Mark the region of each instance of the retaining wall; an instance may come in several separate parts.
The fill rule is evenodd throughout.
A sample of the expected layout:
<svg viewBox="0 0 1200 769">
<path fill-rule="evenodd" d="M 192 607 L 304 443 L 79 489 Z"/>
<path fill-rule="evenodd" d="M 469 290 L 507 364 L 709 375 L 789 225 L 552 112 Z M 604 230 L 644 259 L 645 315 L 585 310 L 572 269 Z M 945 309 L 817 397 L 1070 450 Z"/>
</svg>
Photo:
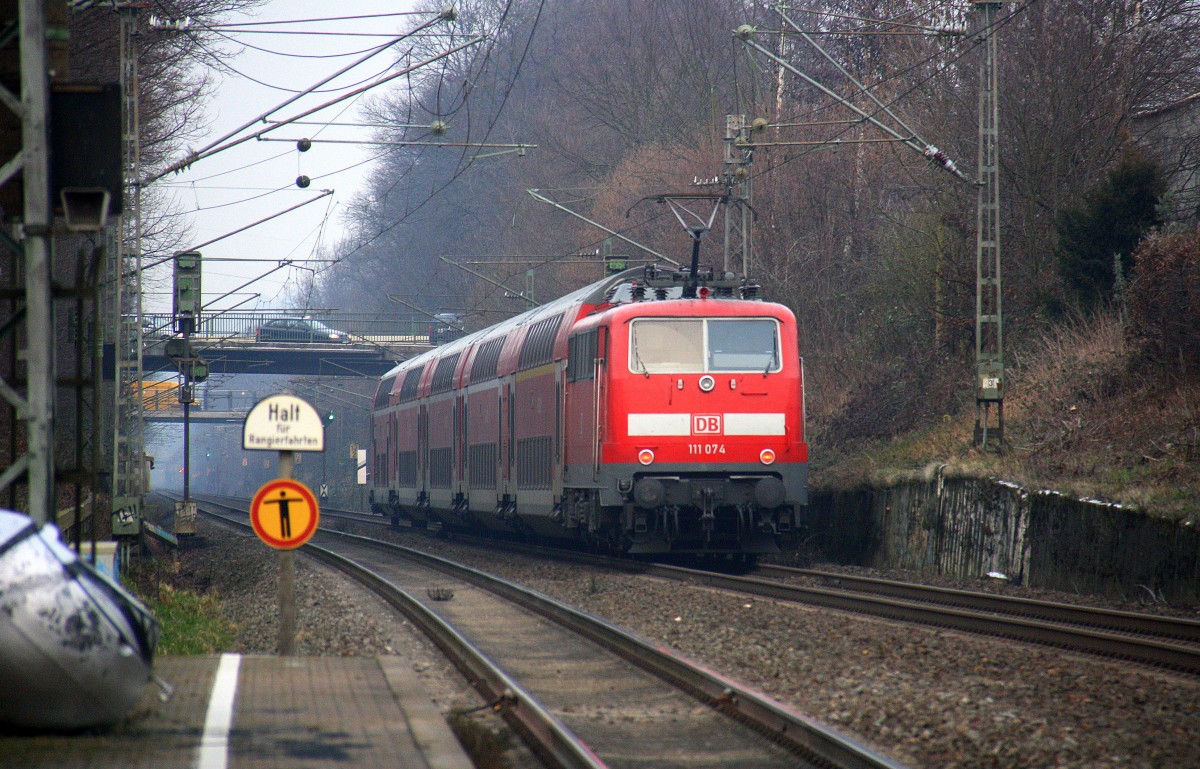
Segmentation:
<svg viewBox="0 0 1200 769">
<path fill-rule="evenodd" d="M 1100 502 L 1073 499 L 1054 492 L 1032 492 L 1012 484 L 980 479 L 942 477 L 940 473 L 930 481 L 909 481 L 885 488 L 868 488 L 812 494 L 807 512 L 806 544 L 834 562 L 881 568 L 899 568 L 972 578 L 995 571 L 1028 586 L 1087 593 L 1132 594 L 1149 590 L 1170 600 L 1200 599 L 1200 532 L 1188 524 L 1157 519 L 1138 511 Z"/>
</svg>

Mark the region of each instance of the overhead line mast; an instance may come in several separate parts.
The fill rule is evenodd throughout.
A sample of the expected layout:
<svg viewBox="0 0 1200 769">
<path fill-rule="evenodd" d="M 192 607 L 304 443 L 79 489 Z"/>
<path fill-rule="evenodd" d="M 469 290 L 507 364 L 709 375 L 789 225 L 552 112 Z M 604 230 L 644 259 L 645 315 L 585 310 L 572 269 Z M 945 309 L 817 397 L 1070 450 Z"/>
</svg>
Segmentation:
<svg viewBox="0 0 1200 769">
<path fill-rule="evenodd" d="M 748 138 L 748 130 L 765 130 L 765 121 L 756 120 L 748 126 L 744 115 L 726 115 L 726 124 L 724 168 L 725 203 L 723 263 L 723 269 L 729 272 L 731 259 L 740 257 L 742 276 L 748 276 L 752 257 L 752 231 L 751 227 L 752 201 L 752 178 L 749 170 L 753 159 L 753 147 Z"/>
<path fill-rule="evenodd" d="M 114 303 L 117 368 L 114 397 L 113 448 L 113 534 L 122 544 L 123 550 L 128 550 L 131 540 L 140 533 L 143 503 L 146 489 L 144 462 L 145 451 L 143 378 L 142 293 L 141 165 L 138 62 L 138 16 L 148 3 L 128 2 L 119 5 L 120 51 L 119 71 L 122 105 L 122 164 L 127 182 L 131 214 L 122 214 L 118 227 L 116 255 L 111 279 L 115 298 Z M 132 269 L 126 273 L 126 259 L 133 259 Z"/>
<path fill-rule="evenodd" d="M 978 38 L 981 44 L 978 134 L 977 197 L 977 269 L 975 318 L 976 370 L 974 385 L 976 397 L 976 414 L 973 442 L 986 450 L 990 436 L 1000 448 L 1004 441 L 1003 416 L 1004 374 L 1000 229 L 997 74 L 996 12 L 1005 0 L 971 0 L 981 11 L 982 23 Z M 923 140 L 890 109 L 840 65 L 776 5 L 775 10 L 790 27 L 812 46 L 877 107 L 873 112 L 860 108 L 754 40 L 757 28 L 743 24 L 733 33 L 739 40 L 853 111 L 862 121 L 876 126 L 895 140 L 910 147 L 963 181 L 970 181 L 953 160 L 935 146 Z M 947 35 L 962 34 L 960 30 L 942 27 L 920 28 L 923 32 Z M 904 130 L 898 130 L 875 117 L 882 112 Z M 991 424 L 992 404 L 996 407 L 996 425 Z"/>
<path fill-rule="evenodd" d="M 23 469 L 28 479 L 28 514 L 38 526 L 54 520 L 56 508 L 54 450 L 56 372 L 51 235 L 54 214 L 49 205 L 50 193 L 48 137 L 49 87 L 46 8 L 40 0 L 20 0 L 17 23 L 21 89 L 19 99 L 4 89 L 3 104 L 19 116 L 21 128 L 21 148 L 18 156 L 7 162 L 2 170 L 7 177 L 19 167 L 23 174 L 22 238 L 18 247 L 23 260 L 26 340 L 26 393 L 24 397 L 0 379 L 0 393 L 25 421 L 26 438 L 25 453 L 0 475 L 0 489 L 11 484 Z"/>
<path fill-rule="evenodd" d="M 1000 204 L 998 128 L 996 13 L 1001 5 L 1000 0 L 972 0 L 982 12 L 981 48 L 978 129 L 977 275 L 976 310 L 976 416 L 973 442 L 986 450 L 990 433 L 1001 447 L 1004 442 L 1004 423 L 1003 416 L 1004 374 L 1000 228 Z M 996 426 L 991 426 L 991 407 L 996 406 Z"/>
</svg>

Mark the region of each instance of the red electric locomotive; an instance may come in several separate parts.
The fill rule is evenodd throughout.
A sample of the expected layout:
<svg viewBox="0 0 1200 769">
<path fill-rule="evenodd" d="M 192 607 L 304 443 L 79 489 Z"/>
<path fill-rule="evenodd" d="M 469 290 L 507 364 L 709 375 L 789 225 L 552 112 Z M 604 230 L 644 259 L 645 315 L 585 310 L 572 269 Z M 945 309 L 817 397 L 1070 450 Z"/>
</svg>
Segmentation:
<svg viewBox="0 0 1200 769">
<path fill-rule="evenodd" d="M 757 300 L 757 287 L 729 274 L 664 270 L 649 267 L 624 271 L 547 304 L 403 362 L 383 378 L 374 399 L 371 503 L 374 511 L 424 524 L 434 520 L 449 528 L 533 534 L 633 554 L 705 554 L 749 557 L 778 550 L 778 537 L 792 529 L 797 507 L 807 502 L 807 447 L 804 429 L 803 375 L 793 314 L 784 306 Z"/>
</svg>

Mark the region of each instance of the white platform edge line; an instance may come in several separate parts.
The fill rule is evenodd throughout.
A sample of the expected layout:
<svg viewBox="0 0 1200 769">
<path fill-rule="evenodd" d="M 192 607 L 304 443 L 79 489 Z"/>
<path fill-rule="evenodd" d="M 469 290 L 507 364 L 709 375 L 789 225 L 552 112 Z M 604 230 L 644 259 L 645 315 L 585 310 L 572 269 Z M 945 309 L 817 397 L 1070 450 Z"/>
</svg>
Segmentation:
<svg viewBox="0 0 1200 769">
<path fill-rule="evenodd" d="M 196 763 L 196 769 L 227 769 L 229 735 L 232 725 L 241 658 L 241 654 L 223 654 L 219 663 L 211 692 Z"/>
</svg>

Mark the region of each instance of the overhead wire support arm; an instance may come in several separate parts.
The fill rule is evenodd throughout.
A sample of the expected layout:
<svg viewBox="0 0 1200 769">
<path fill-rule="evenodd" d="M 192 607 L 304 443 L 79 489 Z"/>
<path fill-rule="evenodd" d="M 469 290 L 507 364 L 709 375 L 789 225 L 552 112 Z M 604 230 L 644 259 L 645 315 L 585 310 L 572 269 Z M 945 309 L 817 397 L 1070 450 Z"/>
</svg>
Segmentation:
<svg viewBox="0 0 1200 769">
<path fill-rule="evenodd" d="M 909 34 L 928 36 L 954 36 L 966 34 L 963 28 L 943 25 L 935 26 L 907 23 L 884 19 L 876 19 L 833 12 L 825 9 L 794 7 L 791 10 L 803 13 L 813 13 L 826 17 L 859 22 L 876 23 L 886 28 L 893 27 L 909 30 Z M 854 34 L 886 34 L 890 35 L 905 34 L 890 31 L 873 33 L 865 32 L 857 32 Z M 783 7 L 780 3 L 774 6 L 777 11 Z"/>
<path fill-rule="evenodd" d="M 319 195 L 271 215 L 262 218 L 244 226 L 184 250 L 189 251 L 197 251 L 207 246 L 243 232 L 280 216 L 291 212 L 316 201 L 332 195 L 335 190 L 323 190 Z M 140 268 L 144 270 L 174 260 L 174 255 L 157 260 Z M 132 277 L 136 270 L 123 273 L 124 278 Z"/>
<path fill-rule="evenodd" d="M 478 272 L 468 268 L 443 256 L 437 258 L 444 262 L 460 269 L 484 281 L 502 289 L 512 296 L 521 298 L 532 306 L 537 306 L 540 304 L 528 296 L 523 292 L 515 291 L 507 286 Z M 393 299 L 390 295 L 388 298 Z"/>
<path fill-rule="evenodd" d="M 455 142 L 388 140 L 323 139 L 315 139 L 305 138 L 301 139 L 261 136 L 257 140 L 267 142 L 290 142 L 295 143 L 306 142 L 310 144 L 348 144 L 390 146 L 435 146 L 458 147 L 499 148 L 519 150 L 533 149 L 539 146 L 534 144 L 512 143 L 481 143 Z"/>
<path fill-rule="evenodd" d="M 211 239 L 185 250 L 197 250 L 240 233 L 271 220 L 334 194 L 334 190 L 326 189 L 314 197 L 271 215 L 259 219 L 242 227 Z"/>
<path fill-rule="evenodd" d="M 428 311 L 409 302 L 403 300 L 392 294 L 385 294 L 388 300 L 408 308 L 432 320 L 438 320 L 437 315 Z M 438 257 L 444 259 L 444 257 Z"/>
<path fill-rule="evenodd" d="M 619 232 L 603 225 L 558 203 L 543 195 L 536 189 L 528 189 L 527 193 L 537 200 L 546 203 L 587 223 L 621 240 L 626 242 L 651 256 L 679 267 L 679 262 L 673 260 Z"/>
<path fill-rule="evenodd" d="M 835 138 L 822 140 L 798 141 L 754 142 L 753 147 L 758 148 L 780 146 L 834 146 L 856 144 L 871 144 L 905 142 L 906 140 L 893 138 L 851 139 Z"/>
<path fill-rule="evenodd" d="M 260 121 L 266 121 L 267 117 L 295 102 L 319 88 L 331 82 L 337 78 L 412 35 L 444 20 L 454 20 L 453 11 L 445 10 L 436 17 L 408 32 L 371 49 L 363 56 L 322 80 L 290 97 L 274 107 L 210 143 L 205 147 L 193 153 L 187 158 L 169 167 L 158 175 L 141 183 L 148 184 L 169 173 L 183 169 L 202 157 L 212 153 L 213 148 L 230 139 Z"/>
<path fill-rule="evenodd" d="M 214 140 L 204 147 L 191 153 L 188 157 L 170 166 L 157 175 L 149 178 L 141 183 L 148 184 L 170 173 L 185 169 L 195 161 L 210 154 L 211 150 L 259 122 L 267 122 L 268 117 L 365 62 L 404 39 L 411 33 L 407 33 L 392 39 L 371 49 L 363 56 L 320 81 L 288 98 L 282 102 Z M 423 28 L 437 21 L 433 20 L 417 29 Z"/>
<path fill-rule="evenodd" d="M 326 83 L 328 79 L 316 84 L 242 126 L 201 150 L 190 153 L 187 157 L 142 181 L 141 185 L 146 186 L 171 173 L 184 170 L 200 160 L 259 137 L 301 118 L 307 117 L 322 110 L 413 72 L 485 40 L 486 36 L 478 35 L 459 45 L 380 78 L 364 86 L 357 88 L 285 120 L 271 122 L 265 129 L 236 138 L 231 137 L 259 122 L 265 122 L 267 117 Z M 389 46 L 405 38 L 403 36 L 391 42 Z"/>
<path fill-rule="evenodd" d="M 935 146 L 925 141 L 879 100 L 862 84 L 837 63 L 819 44 L 803 31 L 776 6 L 777 11 L 784 20 L 811 45 L 815 48 L 860 90 L 903 129 L 903 133 L 877 118 L 875 114 L 862 109 L 841 95 L 805 73 L 754 40 L 757 29 L 750 25 L 741 25 L 733 34 L 746 46 L 753 49 L 840 103 L 863 119 L 940 166 L 964 182 L 975 184 L 960 171 L 954 161 Z"/>
</svg>

